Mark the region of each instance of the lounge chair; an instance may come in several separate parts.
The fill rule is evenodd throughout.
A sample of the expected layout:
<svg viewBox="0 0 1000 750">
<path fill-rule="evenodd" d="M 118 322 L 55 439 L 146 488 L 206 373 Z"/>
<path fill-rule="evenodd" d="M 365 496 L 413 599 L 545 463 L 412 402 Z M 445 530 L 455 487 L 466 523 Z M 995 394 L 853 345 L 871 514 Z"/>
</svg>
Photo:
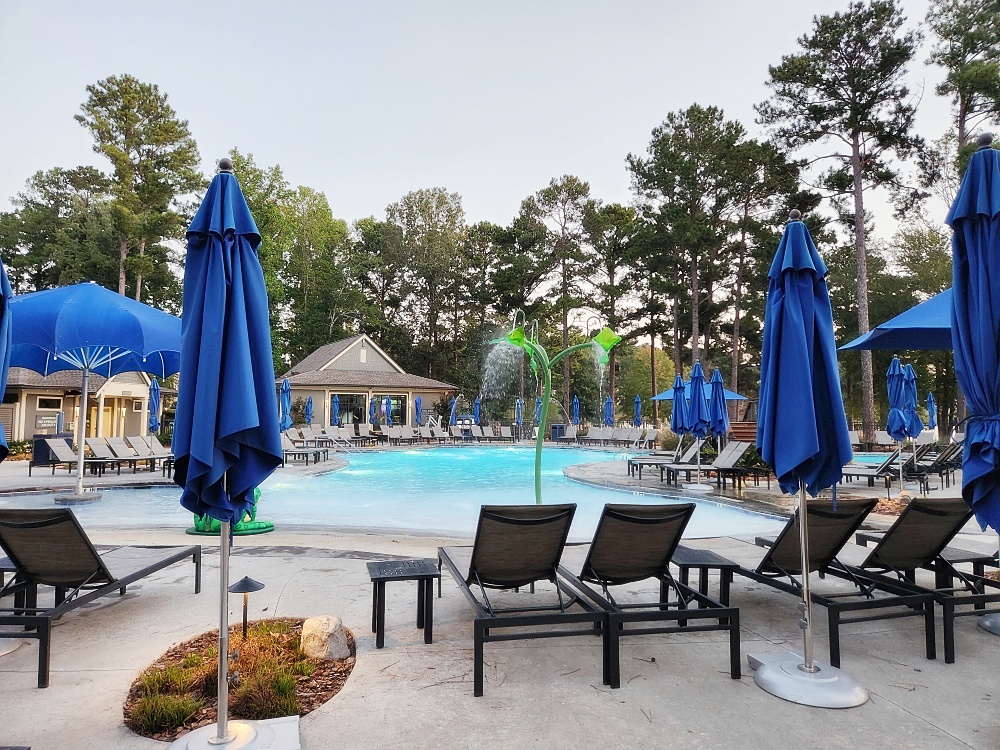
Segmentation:
<svg viewBox="0 0 1000 750">
<path fill-rule="evenodd" d="M 579 442 L 590 444 L 595 443 L 601 444 L 603 445 L 610 433 L 610 428 L 606 428 L 599 426 L 592 426 L 588 431 L 586 435 L 579 439 Z"/>
<path fill-rule="evenodd" d="M 568 548 L 558 573 L 586 598 L 607 613 L 604 659 L 605 684 L 613 688 L 620 688 L 620 638 L 629 635 L 715 631 L 728 631 L 729 637 L 730 677 L 735 680 L 741 677 L 740 657 L 739 610 L 722 604 L 674 579 L 668 566 L 695 507 L 694 502 L 662 505 L 606 505 L 578 576 L 572 574 L 567 566 L 567 558 L 582 548 Z M 619 594 L 619 602 L 609 588 L 654 579 L 660 584 L 654 601 L 639 601 L 633 592 Z M 599 592 L 587 584 L 600 585 Z M 625 627 L 645 623 L 642 627 Z"/>
<path fill-rule="evenodd" d="M 148 467 L 151 472 L 155 468 L 156 458 L 152 456 L 152 451 L 147 448 L 141 455 L 121 437 L 110 437 L 106 439 L 109 447 L 118 459 L 131 462 L 134 472 L 140 462 L 148 461 Z"/>
<path fill-rule="evenodd" d="M 69 473 L 76 469 L 79 459 L 78 454 L 61 438 L 46 438 L 45 442 L 55 459 L 51 464 L 53 475 L 57 466 L 65 466 Z M 88 458 L 84 457 L 84 468 L 102 475 L 108 466 L 118 466 L 120 471 L 120 465 L 117 459 Z M 29 477 L 31 470 L 31 464 L 29 464 Z"/>
<path fill-rule="evenodd" d="M 932 475 L 937 475 L 940 483 L 947 487 L 951 484 L 955 472 L 960 466 L 963 447 L 961 443 L 951 443 L 932 456 L 917 461 L 915 465 L 911 465 L 904 475 L 907 479 L 914 479 L 918 481 L 924 495 L 929 489 L 929 480 Z"/>
<path fill-rule="evenodd" d="M 673 454 L 644 456 L 629 459 L 627 464 L 630 477 L 638 473 L 638 477 L 641 482 L 643 467 L 652 467 L 660 470 L 660 479 L 663 483 L 667 471 L 684 471 L 689 465 L 692 469 L 696 469 L 696 462 L 699 445 L 698 441 L 694 441 L 682 450 L 680 441 Z"/>
<path fill-rule="evenodd" d="M 605 613 L 582 598 L 558 577 L 557 570 L 575 510 L 575 503 L 562 505 L 482 506 L 473 547 L 443 547 L 438 550 L 439 567 L 446 567 L 475 611 L 474 632 L 474 696 L 483 696 L 484 643 L 495 641 L 585 635 L 595 635 L 605 620 Z M 497 607 L 487 593 L 487 589 L 500 590 L 532 586 L 537 581 L 548 581 L 555 585 L 556 601 L 543 604 L 533 601 L 527 606 Z M 579 611 L 567 611 L 575 605 L 579 605 Z M 520 594 L 534 599 L 540 595 Z M 479 590 L 480 597 L 473 590 L 473 586 Z"/>
<path fill-rule="evenodd" d="M 514 443 L 515 439 L 512 428 L 511 426 L 501 426 L 499 439 L 502 441 L 508 440 L 512 443 Z"/>
<path fill-rule="evenodd" d="M 659 429 L 651 428 L 646 430 L 639 444 L 639 447 L 643 447 L 649 449 L 655 448 L 659 433 Z"/>
<path fill-rule="evenodd" d="M 282 466 L 287 462 L 298 459 L 304 459 L 307 467 L 311 457 L 315 463 L 328 458 L 328 448 L 309 448 L 296 446 L 288 437 L 285 433 L 281 433 L 281 438 L 283 455 Z"/>
<path fill-rule="evenodd" d="M 898 467 L 894 465 L 899 457 L 900 453 L 898 447 L 886 455 L 879 465 L 865 465 L 850 463 L 844 466 L 842 473 L 842 483 L 848 483 L 860 479 L 867 479 L 868 487 L 873 487 L 876 479 L 885 480 L 887 488 L 894 472 L 898 478 Z"/>
<path fill-rule="evenodd" d="M 0 546 L 16 567 L 16 574 L 0 591 L 0 596 L 14 595 L 14 608 L 0 608 L 0 625 L 27 628 L 4 633 L 4 637 L 31 638 L 39 640 L 38 687 L 43 688 L 49 685 L 50 644 L 53 622 L 64 614 L 93 600 L 117 591 L 124 596 L 128 585 L 172 564 L 191 558 L 195 567 L 195 593 L 200 593 L 201 573 L 201 547 L 120 547 L 101 554 L 97 552 L 71 510 L 53 509 L 0 509 Z M 38 586 L 54 587 L 54 605 L 42 608 L 38 603 Z M 113 649 L 107 653 L 109 668 L 113 661 Z"/>
<path fill-rule="evenodd" d="M 435 439 L 439 442 L 446 442 L 449 438 L 448 432 L 442 427 L 430 427 L 431 432 Z"/>
<path fill-rule="evenodd" d="M 875 597 L 872 592 L 850 591 L 822 594 L 811 588 L 811 601 L 827 609 L 828 618 L 830 665 L 841 667 L 840 629 L 843 624 L 915 616 L 924 618 L 926 657 L 931 660 L 936 657 L 933 598 L 930 593 L 918 593 L 902 585 L 888 582 L 878 589 L 883 596 Z M 840 499 L 836 502 L 825 498 L 808 500 L 809 573 L 834 574 L 840 568 L 835 558 L 877 503 L 876 499 Z M 798 509 L 776 539 L 757 537 L 757 545 L 768 548 L 762 559 L 753 567 L 737 561 L 725 560 L 736 573 L 799 597 L 803 594 L 801 584 L 797 577 L 802 575 L 801 554 L 799 543 L 799 513 Z M 723 595 L 719 597 L 723 604 L 729 603 Z M 687 576 L 682 566 L 682 579 Z"/>
<path fill-rule="evenodd" d="M 564 434 L 556 439 L 557 442 L 576 442 L 577 438 L 578 428 L 576 425 L 567 425 Z"/>
<path fill-rule="evenodd" d="M 104 438 L 99 437 L 97 438 L 85 438 L 85 444 L 90 450 L 94 458 L 108 462 L 104 465 L 107 467 L 115 466 L 120 476 L 121 463 L 131 463 L 134 471 L 134 462 L 122 461 L 117 459 L 108 446 Z"/>
<path fill-rule="evenodd" d="M 897 442 L 885 431 L 881 430 L 877 430 L 875 434 L 876 438 L 875 443 L 875 447 L 880 450 L 891 450 L 897 446 Z"/>
<path fill-rule="evenodd" d="M 144 437 L 149 444 L 153 455 L 163 460 L 162 471 L 164 476 L 170 476 L 174 465 L 174 455 L 172 451 L 161 443 L 156 435 L 150 434 Z"/>
</svg>

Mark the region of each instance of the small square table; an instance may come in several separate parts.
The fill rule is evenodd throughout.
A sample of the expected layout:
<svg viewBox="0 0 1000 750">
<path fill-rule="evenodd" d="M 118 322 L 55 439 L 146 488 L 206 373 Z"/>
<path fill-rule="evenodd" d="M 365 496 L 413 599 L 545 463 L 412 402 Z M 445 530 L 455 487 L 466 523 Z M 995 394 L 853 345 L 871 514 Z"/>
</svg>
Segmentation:
<svg viewBox="0 0 1000 750">
<path fill-rule="evenodd" d="M 385 584 L 389 581 L 404 581 L 413 580 L 418 581 L 416 627 L 424 630 L 424 643 L 432 643 L 433 629 L 433 580 L 440 581 L 441 575 L 435 560 L 429 559 L 412 560 L 369 562 L 367 566 L 373 586 L 373 604 L 372 629 L 376 634 L 376 648 L 381 649 L 384 645 L 385 611 Z"/>
<path fill-rule="evenodd" d="M 729 606 L 730 590 L 734 575 L 740 565 L 710 550 L 691 548 L 679 544 L 670 562 L 678 566 L 680 573 L 680 582 L 689 585 L 690 569 L 695 568 L 699 573 L 698 591 L 703 595 L 708 596 L 709 570 L 718 570 L 720 575 L 720 589 L 718 601 L 725 606 Z"/>
</svg>

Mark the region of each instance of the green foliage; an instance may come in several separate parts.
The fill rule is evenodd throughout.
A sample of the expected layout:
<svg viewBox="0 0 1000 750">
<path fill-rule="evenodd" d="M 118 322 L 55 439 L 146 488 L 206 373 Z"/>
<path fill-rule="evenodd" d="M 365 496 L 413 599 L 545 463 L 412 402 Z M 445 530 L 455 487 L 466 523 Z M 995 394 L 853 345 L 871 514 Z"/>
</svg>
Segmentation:
<svg viewBox="0 0 1000 750">
<path fill-rule="evenodd" d="M 305 424 L 305 409 L 306 403 L 304 399 L 298 396 L 293 402 L 291 406 L 290 416 L 293 424 Z"/>
<path fill-rule="evenodd" d="M 140 698 L 126 717 L 126 725 L 135 732 L 148 735 L 182 726 L 196 714 L 204 706 L 204 701 L 187 696 L 150 694 Z"/>
</svg>

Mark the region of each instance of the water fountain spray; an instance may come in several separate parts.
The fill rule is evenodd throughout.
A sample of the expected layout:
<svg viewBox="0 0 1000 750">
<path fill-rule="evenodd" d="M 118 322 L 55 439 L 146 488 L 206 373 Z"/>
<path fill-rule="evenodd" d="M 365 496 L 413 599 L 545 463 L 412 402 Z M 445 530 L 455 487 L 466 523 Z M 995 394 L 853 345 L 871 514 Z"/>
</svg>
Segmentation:
<svg viewBox="0 0 1000 750">
<path fill-rule="evenodd" d="M 531 366 L 537 375 L 543 378 L 544 390 L 536 439 L 535 472 L 535 495 L 537 504 L 542 504 L 541 489 L 541 460 L 544 436 L 552 388 L 552 370 L 558 362 L 571 353 L 591 348 L 596 344 L 604 350 L 602 361 L 606 364 L 608 352 L 623 339 L 606 326 L 589 341 L 569 347 L 556 355 L 550 360 L 547 353 L 538 340 L 538 320 L 533 321 L 530 325 L 530 333 L 527 332 L 524 311 L 516 310 L 512 320 L 514 327 L 503 339 L 491 340 L 491 344 L 506 343 L 520 348 L 527 352 Z M 522 324 L 517 326 L 519 312 Z"/>
</svg>

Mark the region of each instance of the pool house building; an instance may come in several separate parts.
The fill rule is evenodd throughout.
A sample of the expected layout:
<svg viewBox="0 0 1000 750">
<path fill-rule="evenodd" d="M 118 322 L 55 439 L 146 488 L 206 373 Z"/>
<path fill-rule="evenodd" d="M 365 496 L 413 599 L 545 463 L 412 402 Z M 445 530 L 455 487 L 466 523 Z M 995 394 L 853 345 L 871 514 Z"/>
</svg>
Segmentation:
<svg viewBox="0 0 1000 750">
<path fill-rule="evenodd" d="M 293 405 L 298 399 L 306 400 L 310 395 L 313 400 L 314 424 L 329 425 L 333 423 L 334 396 L 338 405 L 338 424 L 368 423 L 370 399 L 376 398 L 379 406 L 376 421 L 383 421 L 382 409 L 386 396 L 391 400 L 393 425 L 415 425 L 414 399 L 421 397 L 421 423 L 425 424 L 438 402 L 455 392 L 455 386 L 439 381 L 407 373 L 367 335 L 361 334 L 324 345 L 308 355 L 277 380 L 278 387 L 286 376 L 290 385 Z"/>
</svg>

